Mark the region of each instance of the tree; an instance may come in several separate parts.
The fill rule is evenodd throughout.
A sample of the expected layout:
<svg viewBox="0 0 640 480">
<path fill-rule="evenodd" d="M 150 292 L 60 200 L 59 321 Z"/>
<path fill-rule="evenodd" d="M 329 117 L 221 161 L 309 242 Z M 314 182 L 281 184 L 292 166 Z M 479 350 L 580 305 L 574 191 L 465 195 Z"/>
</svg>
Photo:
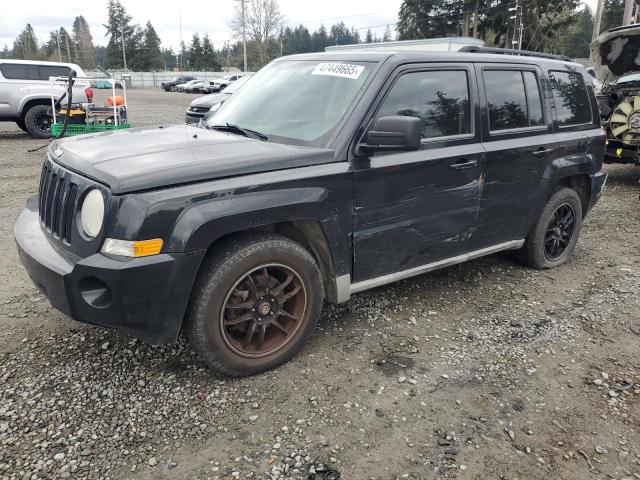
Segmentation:
<svg viewBox="0 0 640 480">
<path fill-rule="evenodd" d="M 269 44 L 280 30 L 284 17 L 281 12 L 277 0 L 249 0 L 249 4 L 245 9 L 245 26 L 247 35 L 254 44 L 258 55 L 258 67 L 262 67 L 269 62 Z M 230 25 L 237 38 L 242 36 L 243 22 L 241 9 L 237 5 L 235 17 Z"/>
<path fill-rule="evenodd" d="M 221 66 L 217 58 L 216 54 L 215 49 L 209 38 L 208 34 L 205 34 L 202 41 L 202 66 L 203 70 L 216 71 L 220 70 Z"/>
<path fill-rule="evenodd" d="M 601 32 L 605 31 L 612 28 L 618 27 L 622 25 L 625 2 L 624 0 L 606 0 L 604 8 L 601 28 Z"/>
<path fill-rule="evenodd" d="M 110 37 L 107 47 L 106 56 L 106 63 L 109 68 L 120 68 L 124 67 L 123 50 L 123 40 L 126 54 L 129 60 L 139 45 L 139 41 L 142 35 L 139 28 L 130 25 L 131 20 L 120 0 L 109 0 L 108 7 L 108 23 L 103 26 L 108 30 L 105 35 Z"/>
<path fill-rule="evenodd" d="M 83 16 L 77 16 L 74 21 L 72 29 L 73 35 L 73 40 L 76 48 L 75 55 L 75 62 L 79 64 L 82 68 L 89 69 L 94 69 L 95 67 L 94 49 L 91 32 L 88 24 Z"/>
<path fill-rule="evenodd" d="M 12 57 L 20 59 L 31 60 L 36 60 L 40 58 L 39 43 L 38 39 L 34 31 L 32 26 L 28 23 L 25 28 L 14 41 L 12 53 Z"/>
<path fill-rule="evenodd" d="M 367 29 L 367 31 L 365 37 L 364 43 L 373 43 L 373 36 L 371 30 L 372 29 Z"/>
<path fill-rule="evenodd" d="M 177 64 L 177 59 L 175 54 L 171 48 L 162 48 L 161 51 L 162 57 L 164 64 L 164 70 L 173 70 Z"/>
<path fill-rule="evenodd" d="M 392 40 L 392 34 L 389 25 L 386 25 L 385 29 L 383 33 L 382 41 L 384 42 L 388 42 Z"/>
<path fill-rule="evenodd" d="M 578 12 L 575 18 L 575 22 L 567 28 L 565 34 L 559 37 L 556 52 L 574 58 L 588 58 L 590 55 L 590 45 L 592 37 L 594 18 L 592 11 L 589 7 L 585 7 L 582 11 Z"/>
<path fill-rule="evenodd" d="M 7 45 L 5 44 L 3 49 L 0 53 L 0 58 L 10 58 L 11 54 L 11 53 L 9 50 Z"/>
<path fill-rule="evenodd" d="M 141 60 L 142 66 L 141 64 L 142 70 L 159 70 L 164 68 L 165 60 L 161 50 L 161 41 L 152 24 L 148 21 L 143 31 L 142 50 L 143 57 Z"/>
<path fill-rule="evenodd" d="M 189 69 L 196 71 L 201 70 L 201 66 L 203 54 L 202 46 L 200 40 L 199 34 L 197 32 L 193 34 L 191 44 L 189 50 L 190 50 L 189 61 Z"/>
</svg>

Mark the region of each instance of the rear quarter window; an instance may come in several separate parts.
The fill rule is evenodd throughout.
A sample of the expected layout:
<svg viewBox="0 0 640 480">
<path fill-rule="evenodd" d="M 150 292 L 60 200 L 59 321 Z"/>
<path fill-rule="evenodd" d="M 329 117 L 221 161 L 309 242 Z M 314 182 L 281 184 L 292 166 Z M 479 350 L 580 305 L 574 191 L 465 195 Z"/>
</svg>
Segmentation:
<svg viewBox="0 0 640 480">
<path fill-rule="evenodd" d="M 39 75 L 39 79 L 48 81 L 50 77 L 67 77 L 71 68 L 64 66 L 44 66 L 40 65 L 42 66 L 38 66 Z"/>
<path fill-rule="evenodd" d="M 551 83 L 556 108 L 558 124 L 563 127 L 591 124 L 593 120 L 590 98 L 588 92 L 583 76 L 579 73 L 558 71 L 550 71 L 549 76 Z"/>
<path fill-rule="evenodd" d="M 0 70 L 4 78 L 12 80 L 39 80 L 39 74 L 37 65 L 19 64 L 11 64 L 7 63 L 0 65 Z"/>
</svg>

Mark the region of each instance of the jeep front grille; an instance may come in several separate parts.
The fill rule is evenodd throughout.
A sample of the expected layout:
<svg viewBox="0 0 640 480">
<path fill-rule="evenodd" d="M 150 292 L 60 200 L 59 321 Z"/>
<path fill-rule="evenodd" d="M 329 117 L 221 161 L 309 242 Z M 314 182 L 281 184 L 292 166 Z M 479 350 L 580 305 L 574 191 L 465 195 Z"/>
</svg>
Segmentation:
<svg viewBox="0 0 640 480">
<path fill-rule="evenodd" d="M 39 197 L 39 212 L 41 223 L 51 234 L 67 243 L 70 243 L 72 222 L 74 213 L 76 199 L 78 191 L 78 186 L 74 183 L 54 173 L 46 162 L 43 168 L 40 182 Z"/>
</svg>

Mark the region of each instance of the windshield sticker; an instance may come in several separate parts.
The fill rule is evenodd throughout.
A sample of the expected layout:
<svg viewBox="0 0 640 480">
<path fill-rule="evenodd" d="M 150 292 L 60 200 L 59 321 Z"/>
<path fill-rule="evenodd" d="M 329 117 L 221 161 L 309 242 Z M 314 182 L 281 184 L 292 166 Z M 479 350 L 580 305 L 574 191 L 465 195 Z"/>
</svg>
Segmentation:
<svg viewBox="0 0 640 480">
<path fill-rule="evenodd" d="M 364 71 L 365 67 L 360 65 L 356 65 L 337 63 L 319 63 L 311 74 L 316 75 L 326 75 L 354 79 L 358 79 L 362 72 Z"/>
</svg>

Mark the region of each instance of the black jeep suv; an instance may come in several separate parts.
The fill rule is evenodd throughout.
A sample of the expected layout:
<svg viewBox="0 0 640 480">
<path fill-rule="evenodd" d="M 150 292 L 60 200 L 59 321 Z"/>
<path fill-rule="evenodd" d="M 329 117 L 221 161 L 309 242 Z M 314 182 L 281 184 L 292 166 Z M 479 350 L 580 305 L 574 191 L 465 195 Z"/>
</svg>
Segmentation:
<svg viewBox="0 0 640 480">
<path fill-rule="evenodd" d="M 493 54 L 482 51 L 471 53 L 332 52 L 279 58 L 254 76 L 261 88 L 240 89 L 202 126 L 177 125 L 73 137 L 52 143 L 44 161 L 39 195 L 29 199 L 14 228 L 22 261 L 36 285 L 47 295 L 53 306 L 82 322 L 121 329 L 152 345 L 175 341 L 181 330 L 212 368 L 229 375 L 247 375 L 271 369 L 291 358 L 312 335 L 324 301 L 344 303 L 355 293 L 500 251 L 517 250 L 524 264 L 537 269 L 554 268 L 570 260 L 584 218 L 602 193 L 606 177 L 601 171 L 605 140 L 591 81 L 583 67 L 563 60 L 511 54 Z"/>
</svg>

